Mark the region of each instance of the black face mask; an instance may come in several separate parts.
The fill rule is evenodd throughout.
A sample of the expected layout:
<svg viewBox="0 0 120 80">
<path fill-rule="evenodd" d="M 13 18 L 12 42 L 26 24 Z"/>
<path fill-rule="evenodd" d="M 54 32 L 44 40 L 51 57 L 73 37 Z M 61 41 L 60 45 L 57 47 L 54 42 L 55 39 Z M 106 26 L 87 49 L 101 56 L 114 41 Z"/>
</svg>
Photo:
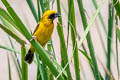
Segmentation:
<svg viewBox="0 0 120 80">
<path fill-rule="evenodd" d="M 54 13 L 49 16 L 48 17 L 48 18 L 53 20 L 58 17 L 60 17 L 60 14 L 58 13 Z"/>
</svg>

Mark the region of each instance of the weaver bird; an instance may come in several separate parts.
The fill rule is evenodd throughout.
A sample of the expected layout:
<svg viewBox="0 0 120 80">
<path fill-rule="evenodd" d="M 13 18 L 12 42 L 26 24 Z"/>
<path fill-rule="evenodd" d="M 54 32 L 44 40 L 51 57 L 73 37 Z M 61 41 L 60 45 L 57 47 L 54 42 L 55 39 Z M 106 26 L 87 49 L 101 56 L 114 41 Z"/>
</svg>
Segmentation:
<svg viewBox="0 0 120 80">
<path fill-rule="evenodd" d="M 50 10 L 46 11 L 43 15 L 41 20 L 40 21 L 40 22 L 36 28 L 33 34 L 33 39 L 36 39 L 42 46 L 43 47 L 44 47 L 46 43 L 50 40 L 54 27 L 54 25 L 53 20 L 58 17 L 60 17 L 60 16 L 56 11 L 52 10 Z M 31 45 L 29 50 L 24 59 L 26 62 L 30 64 L 31 63 L 32 63 L 34 56 L 34 54 L 35 50 L 33 46 Z"/>
</svg>

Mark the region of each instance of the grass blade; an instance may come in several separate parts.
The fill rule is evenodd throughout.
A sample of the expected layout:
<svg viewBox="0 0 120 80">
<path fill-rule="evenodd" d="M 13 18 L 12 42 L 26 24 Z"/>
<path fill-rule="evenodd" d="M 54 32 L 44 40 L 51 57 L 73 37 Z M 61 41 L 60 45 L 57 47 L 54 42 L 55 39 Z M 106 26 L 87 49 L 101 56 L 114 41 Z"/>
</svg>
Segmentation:
<svg viewBox="0 0 120 80">
<path fill-rule="evenodd" d="M 38 22 L 39 22 L 38 16 L 33 4 L 32 0 L 26 0 L 28 4 L 33 15 L 37 23 Z"/>
<path fill-rule="evenodd" d="M 120 75 L 119 77 L 120 73 L 119 64 L 119 59 L 118 46 L 118 40 L 117 35 L 119 35 L 120 36 L 120 32 L 117 26 L 118 26 L 118 18 L 119 17 L 115 16 L 115 20 L 116 30 L 116 58 L 117 66 L 118 76 L 118 80 L 120 79 Z M 119 34 L 117 34 L 117 29 L 119 32 Z M 120 39 L 120 37 L 118 38 Z M 120 40 L 119 40 L 119 41 L 120 41 Z"/>
<path fill-rule="evenodd" d="M 68 20 L 70 21 L 73 26 L 71 26 L 71 34 L 73 47 L 74 52 L 73 50 L 74 64 L 74 66 L 75 70 L 76 80 L 80 80 L 80 73 L 79 62 L 78 49 L 76 38 L 76 29 L 75 16 L 74 8 L 74 4 L 73 0 L 68 0 L 69 13 L 68 14 Z"/>
<path fill-rule="evenodd" d="M 107 33 L 106 27 L 101 14 L 100 12 L 98 15 L 103 28 L 105 33 Z M 95 8 L 97 9 L 98 7 L 96 0 L 92 0 L 93 3 Z"/>
<path fill-rule="evenodd" d="M 62 67 L 64 67 L 68 61 L 67 49 L 66 46 L 64 36 L 62 24 L 62 17 L 58 18 L 58 19 L 60 23 L 57 25 L 57 30 L 59 37 L 60 41 L 60 45 L 61 57 L 61 61 Z M 69 80 L 72 80 L 72 78 L 70 70 L 70 66 L 68 65 L 66 69 L 66 70 L 68 77 Z M 57 9 L 60 15 L 61 15 L 61 11 L 60 0 L 57 0 Z"/>
<path fill-rule="evenodd" d="M 88 53 L 86 53 L 80 49 L 78 50 L 86 57 L 88 61 L 92 64 L 92 60 L 91 59 L 87 54 Z"/>
<path fill-rule="evenodd" d="M 47 67 L 45 64 L 41 63 L 40 62 L 40 58 L 38 54 L 36 54 L 36 56 L 38 68 L 39 73 L 36 75 L 38 75 L 38 79 L 47 80 L 48 80 Z"/>
<path fill-rule="evenodd" d="M 22 78 L 22 76 L 21 69 L 19 67 L 18 62 L 17 64 L 16 58 L 12 53 L 11 55 L 12 59 L 15 65 L 15 67 L 17 71 L 18 77 L 19 75 L 19 80 L 23 79 Z"/>
<path fill-rule="evenodd" d="M 49 42 L 48 40 L 47 47 L 48 51 L 53 58 L 53 59 L 57 60 L 56 59 L 53 46 L 52 43 L 52 38 Z M 54 80 L 54 79 L 53 75 L 49 69 L 47 70 L 48 74 L 48 79 L 50 80 Z M 53 51 L 52 52 L 52 50 L 53 50 Z"/>
<path fill-rule="evenodd" d="M 48 78 L 49 76 L 48 80 L 54 80 L 54 79 L 53 75 L 52 75 L 50 70 L 48 68 Z"/>
<path fill-rule="evenodd" d="M 99 35 L 103 49 L 105 54 L 107 54 L 107 50 L 106 50 L 103 38 L 98 25 L 97 21 L 96 20 L 97 31 Z"/>
<path fill-rule="evenodd" d="M 45 11 L 50 9 L 50 4 L 49 0 L 44 0 L 44 3 Z"/>
<path fill-rule="evenodd" d="M 117 37 L 119 40 L 120 42 L 120 30 L 117 26 L 116 29 L 116 33 Z"/>
<path fill-rule="evenodd" d="M 85 53 L 87 53 L 87 51 L 84 44 L 82 44 L 82 47 Z M 81 38 L 79 34 L 77 32 L 77 34 L 79 42 Z"/>
<path fill-rule="evenodd" d="M 119 20 L 120 18 L 120 1 L 118 0 L 112 0 L 115 8 L 118 16 L 119 16 Z"/>
<path fill-rule="evenodd" d="M 14 21 L 8 14 L 4 9 L 0 8 L 0 16 L 2 17 L 11 24 L 16 28 L 17 28 L 17 30 L 21 32 L 19 29 L 19 27 L 18 29 Z M 1 18 L 0 17 L 0 19 L 1 19 Z"/>
<path fill-rule="evenodd" d="M 41 16 L 40 9 L 40 0 L 37 0 L 37 4 L 38 10 L 38 14 L 39 22 L 41 20 Z"/>
<path fill-rule="evenodd" d="M 64 68 L 62 66 L 58 64 L 56 60 L 53 60 L 53 62 L 56 66 L 59 71 L 60 71 Z M 64 69 L 63 74 L 66 78 L 68 78 L 67 73 Z"/>
<path fill-rule="evenodd" d="M 1 24 L 0 23 L 0 28 L 1 28 L 8 34 L 17 41 L 20 45 L 23 45 L 27 42 L 24 41 L 11 31 L 7 28 Z"/>
<path fill-rule="evenodd" d="M 22 57 L 21 55 L 21 60 L 22 64 L 21 62 L 22 66 L 22 80 L 28 80 L 28 70 L 27 63 L 25 63 L 24 58 L 26 54 L 25 46 L 22 46 L 21 49 L 21 53 Z"/>
<path fill-rule="evenodd" d="M 11 71 L 10 62 L 9 55 L 7 53 L 8 65 L 8 69 L 9 73 L 8 71 L 9 75 L 9 80 L 12 80 Z"/>
<path fill-rule="evenodd" d="M 116 36 L 116 55 L 117 59 L 116 57 L 117 65 L 118 76 L 118 80 L 119 80 L 120 71 L 119 73 L 120 70 L 119 67 L 119 58 L 118 54 L 119 56 L 118 49 L 118 44 L 117 33 Z"/>
<path fill-rule="evenodd" d="M 17 26 L 17 28 L 14 26 L 17 30 L 21 29 L 19 30 L 23 32 L 21 33 L 26 36 L 26 35 L 30 37 L 28 38 L 31 38 L 30 33 L 29 35 L 27 34 L 23 34 L 26 33 L 27 29 L 26 29 L 24 24 L 23 23 L 14 11 L 11 7 L 9 3 L 5 0 L 1 0 L 2 2 L 5 6 L 8 12 L 15 22 Z"/>
<path fill-rule="evenodd" d="M 36 80 L 42 80 L 39 69 L 39 67 L 37 67 L 37 74 L 36 78 L 37 76 Z"/>
<path fill-rule="evenodd" d="M 13 52 L 17 53 L 21 53 L 16 50 L 11 48 L 9 48 L 5 46 L 0 45 L 0 48 Z"/>
<path fill-rule="evenodd" d="M 45 11 L 45 9 L 43 0 L 40 0 L 41 10 L 42 8 L 42 15 Z"/>
<path fill-rule="evenodd" d="M 107 43 L 107 68 L 109 71 L 110 73 L 111 71 L 111 67 L 110 69 L 111 61 L 111 42 L 113 29 L 113 22 L 114 14 L 114 10 L 113 6 L 111 2 L 109 2 L 109 13 L 108 26 L 108 30 Z M 106 74 L 106 80 L 110 80 L 109 76 Z"/>
</svg>

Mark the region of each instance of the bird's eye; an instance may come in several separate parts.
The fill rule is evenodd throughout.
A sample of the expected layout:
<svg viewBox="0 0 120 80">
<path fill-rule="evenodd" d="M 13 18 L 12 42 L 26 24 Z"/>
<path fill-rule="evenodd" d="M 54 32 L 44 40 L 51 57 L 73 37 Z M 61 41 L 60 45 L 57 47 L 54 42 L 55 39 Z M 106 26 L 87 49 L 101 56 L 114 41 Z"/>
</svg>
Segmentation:
<svg viewBox="0 0 120 80">
<path fill-rule="evenodd" d="M 54 19 L 55 18 L 55 14 L 54 13 L 49 16 L 47 17 L 50 19 Z"/>
</svg>

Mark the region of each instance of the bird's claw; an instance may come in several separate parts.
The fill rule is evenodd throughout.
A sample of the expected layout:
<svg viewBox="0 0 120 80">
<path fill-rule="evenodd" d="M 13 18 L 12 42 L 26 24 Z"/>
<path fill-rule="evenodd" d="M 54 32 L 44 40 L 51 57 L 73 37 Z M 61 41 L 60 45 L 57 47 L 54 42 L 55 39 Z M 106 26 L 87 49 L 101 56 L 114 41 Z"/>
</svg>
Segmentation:
<svg viewBox="0 0 120 80">
<path fill-rule="evenodd" d="M 51 60 L 54 60 L 54 56 L 53 53 L 46 50 L 49 55 Z"/>
<path fill-rule="evenodd" d="M 50 59 L 53 60 L 54 60 L 54 55 L 50 52 L 49 51 Z"/>
<path fill-rule="evenodd" d="M 36 36 L 32 36 L 32 39 L 29 41 L 36 40 Z"/>
</svg>

